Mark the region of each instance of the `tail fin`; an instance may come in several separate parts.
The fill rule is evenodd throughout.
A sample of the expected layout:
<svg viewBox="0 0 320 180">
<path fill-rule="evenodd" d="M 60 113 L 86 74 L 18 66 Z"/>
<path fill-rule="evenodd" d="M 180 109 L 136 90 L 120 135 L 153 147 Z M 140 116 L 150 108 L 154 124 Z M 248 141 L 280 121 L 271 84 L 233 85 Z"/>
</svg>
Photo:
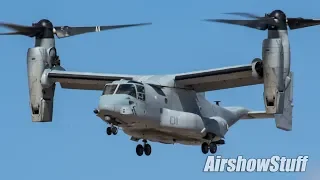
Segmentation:
<svg viewBox="0 0 320 180">
<path fill-rule="evenodd" d="M 292 119 L 293 101 L 293 73 L 291 72 L 289 76 L 286 79 L 286 85 L 284 101 L 283 106 L 283 113 L 281 114 L 275 114 L 275 116 L 276 124 L 277 128 L 289 131 L 292 130 Z"/>
<path fill-rule="evenodd" d="M 293 74 L 291 71 L 290 76 L 286 78 L 286 87 L 283 102 L 283 113 L 281 114 L 268 114 L 264 111 L 250 111 L 245 115 L 240 119 L 260 119 L 271 118 L 275 118 L 276 126 L 278 128 L 287 131 L 291 131 L 292 129 L 292 120 L 293 100 Z"/>
</svg>

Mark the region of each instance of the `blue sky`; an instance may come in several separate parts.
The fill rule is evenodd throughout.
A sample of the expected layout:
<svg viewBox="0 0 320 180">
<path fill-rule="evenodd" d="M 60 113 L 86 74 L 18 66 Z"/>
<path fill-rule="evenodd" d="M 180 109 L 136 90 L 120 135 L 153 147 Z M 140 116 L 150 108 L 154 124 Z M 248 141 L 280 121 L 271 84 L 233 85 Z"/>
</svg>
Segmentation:
<svg viewBox="0 0 320 180">
<path fill-rule="evenodd" d="M 33 47 L 33 39 L 25 37 L 0 37 L 2 87 L 0 91 L 2 104 L 0 111 L 2 115 L 0 123 L 0 179 L 45 179 L 49 180 L 64 179 L 103 179 L 114 178 L 191 179 L 199 178 L 214 179 L 222 178 L 227 179 L 300 179 L 307 180 L 317 176 L 320 161 L 319 146 L 316 140 L 318 127 L 320 123 L 318 115 L 319 88 L 318 81 L 320 26 L 290 32 L 292 55 L 292 69 L 295 73 L 294 92 L 294 123 L 292 132 L 286 132 L 276 129 L 274 120 L 242 121 L 232 127 L 226 137 L 226 145 L 219 148 L 218 154 L 227 157 L 243 156 L 261 158 L 276 155 L 292 157 L 300 155 L 309 155 L 308 173 L 203 173 L 202 170 L 207 156 L 201 153 L 200 147 L 194 146 L 152 144 L 153 152 L 150 157 L 138 157 L 135 153 L 136 143 L 129 140 L 129 136 L 120 131 L 117 136 L 107 136 L 105 132 L 106 125 L 91 112 L 97 105 L 101 92 L 93 91 L 80 91 L 56 89 L 53 123 L 31 123 L 28 92 L 26 60 L 27 47 Z M 63 66 L 68 70 L 113 73 L 144 74 L 159 74 L 176 73 L 250 63 L 254 57 L 261 57 L 261 42 L 266 36 L 266 32 L 228 25 L 203 22 L 200 19 L 224 17 L 221 13 L 239 11 L 256 13 L 262 15 L 275 9 L 283 9 L 290 17 L 320 18 L 319 1 L 315 0 L 295 1 L 281 1 L 277 0 L 261 1 L 256 0 L 194 1 L 190 0 L 162 1 L 139 0 L 129 1 L 114 0 L 68 1 L 58 0 L 47 2 L 38 0 L 30 1 L 2 0 L 2 7 L 0 13 L 1 21 L 20 23 L 27 25 L 47 17 L 56 25 L 80 26 L 85 25 L 102 25 L 147 22 L 153 22 L 152 26 L 103 32 L 57 40 L 56 44 Z M 208 100 L 221 100 L 223 106 L 239 105 L 258 110 L 263 110 L 262 85 L 207 93 Z"/>
</svg>

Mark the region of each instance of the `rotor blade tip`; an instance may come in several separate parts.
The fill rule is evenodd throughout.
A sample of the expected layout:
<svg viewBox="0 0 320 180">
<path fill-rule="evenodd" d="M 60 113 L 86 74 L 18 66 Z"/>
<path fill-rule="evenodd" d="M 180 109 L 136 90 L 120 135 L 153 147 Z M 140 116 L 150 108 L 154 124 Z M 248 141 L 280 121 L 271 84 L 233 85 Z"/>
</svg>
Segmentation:
<svg viewBox="0 0 320 180">
<path fill-rule="evenodd" d="M 204 19 L 201 21 L 210 22 L 219 22 L 219 20 L 217 19 Z"/>
</svg>

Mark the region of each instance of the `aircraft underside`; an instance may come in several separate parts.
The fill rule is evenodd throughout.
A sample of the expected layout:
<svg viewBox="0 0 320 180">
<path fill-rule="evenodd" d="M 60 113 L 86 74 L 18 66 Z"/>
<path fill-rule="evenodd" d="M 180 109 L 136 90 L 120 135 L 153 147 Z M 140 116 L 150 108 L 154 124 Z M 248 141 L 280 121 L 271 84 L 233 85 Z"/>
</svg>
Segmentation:
<svg viewBox="0 0 320 180">
<path fill-rule="evenodd" d="M 136 139 L 145 139 L 150 141 L 163 143 L 166 144 L 173 144 L 177 143 L 187 145 L 200 145 L 203 141 L 202 137 L 199 136 L 198 138 L 194 137 L 188 136 L 188 134 L 180 133 L 176 131 L 165 130 L 160 128 L 159 129 L 153 128 L 145 129 L 147 128 L 141 129 L 136 128 L 132 128 L 128 127 L 130 128 L 123 128 L 123 131 L 130 136 L 134 137 Z"/>
<path fill-rule="evenodd" d="M 130 136 L 132 141 L 138 142 L 142 139 L 143 145 L 139 144 L 137 145 L 136 150 L 137 155 L 141 156 L 144 152 L 148 157 L 151 153 L 151 146 L 148 141 L 154 142 L 158 142 L 164 144 L 172 144 L 195 145 L 201 145 L 202 152 L 205 154 L 210 151 L 212 154 L 216 152 L 217 148 L 217 145 L 221 145 L 224 144 L 224 140 L 217 136 L 210 140 L 204 138 L 202 133 L 186 129 L 170 128 L 162 127 L 158 124 L 154 123 L 149 123 L 153 121 L 146 118 L 146 119 L 133 115 L 121 115 L 114 112 L 103 112 L 104 116 L 98 116 L 105 122 L 111 125 L 105 130 L 108 135 L 116 135 L 118 132 L 118 128 L 122 129 L 124 133 Z M 106 113 L 110 116 L 105 116 Z"/>
</svg>

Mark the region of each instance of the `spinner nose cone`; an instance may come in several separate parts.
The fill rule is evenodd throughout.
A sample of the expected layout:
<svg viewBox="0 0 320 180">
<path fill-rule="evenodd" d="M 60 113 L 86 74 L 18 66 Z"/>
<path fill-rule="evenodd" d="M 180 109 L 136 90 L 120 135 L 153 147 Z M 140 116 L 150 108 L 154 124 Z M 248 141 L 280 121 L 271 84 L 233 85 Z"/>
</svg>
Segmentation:
<svg viewBox="0 0 320 180">
<path fill-rule="evenodd" d="M 270 13 L 270 17 L 273 17 L 279 20 L 286 20 L 286 16 L 284 12 L 280 10 L 275 10 Z"/>
<path fill-rule="evenodd" d="M 43 19 L 41 20 L 36 24 L 39 26 L 49 28 L 53 28 L 53 24 L 51 23 L 52 22 L 47 19 Z"/>
</svg>

